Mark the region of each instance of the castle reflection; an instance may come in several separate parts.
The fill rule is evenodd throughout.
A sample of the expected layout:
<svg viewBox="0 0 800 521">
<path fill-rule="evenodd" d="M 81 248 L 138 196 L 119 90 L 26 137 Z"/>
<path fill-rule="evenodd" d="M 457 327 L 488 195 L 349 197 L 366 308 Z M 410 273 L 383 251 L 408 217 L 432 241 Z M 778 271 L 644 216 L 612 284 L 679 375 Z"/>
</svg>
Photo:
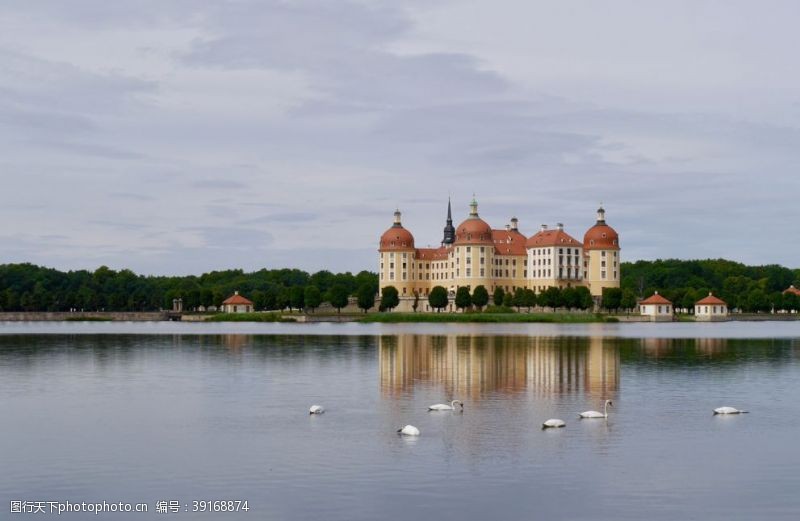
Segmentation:
<svg viewBox="0 0 800 521">
<path fill-rule="evenodd" d="M 420 382 L 441 384 L 447 396 L 469 397 L 473 401 L 488 393 L 580 393 L 599 396 L 610 396 L 618 390 L 620 361 L 619 351 L 613 341 L 602 338 L 502 336 L 457 336 L 400 335 L 379 337 L 379 361 L 381 390 L 386 395 L 398 394 L 410 391 Z"/>
</svg>

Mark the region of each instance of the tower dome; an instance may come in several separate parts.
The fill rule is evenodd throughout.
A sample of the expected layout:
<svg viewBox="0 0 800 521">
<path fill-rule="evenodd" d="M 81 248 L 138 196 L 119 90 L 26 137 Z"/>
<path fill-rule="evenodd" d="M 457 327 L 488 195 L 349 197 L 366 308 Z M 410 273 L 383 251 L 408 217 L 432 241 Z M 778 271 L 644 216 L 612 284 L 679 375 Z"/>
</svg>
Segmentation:
<svg viewBox="0 0 800 521">
<path fill-rule="evenodd" d="M 394 214 L 394 224 L 382 234 L 380 240 L 379 251 L 386 251 L 409 250 L 415 248 L 414 243 L 414 238 L 410 231 L 403 227 L 401 221 L 401 214 L 398 208 Z"/>
<path fill-rule="evenodd" d="M 605 209 L 601 206 L 597 212 L 597 219 L 596 224 L 587 230 L 584 237 L 583 244 L 584 250 L 620 250 L 619 234 L 611 227 L 606 224 L 605 217 Z"/>
<path fill-rule="evenodd" d="M 478 214 L 478 204 L 474 197 L 470 205 L 471 210 L 469 217 L 460 224 L 456 229 L 455 244 L 482 244 L 493 245 L 492 232 L 491 226 L 480 218 Z"/>
</svg>

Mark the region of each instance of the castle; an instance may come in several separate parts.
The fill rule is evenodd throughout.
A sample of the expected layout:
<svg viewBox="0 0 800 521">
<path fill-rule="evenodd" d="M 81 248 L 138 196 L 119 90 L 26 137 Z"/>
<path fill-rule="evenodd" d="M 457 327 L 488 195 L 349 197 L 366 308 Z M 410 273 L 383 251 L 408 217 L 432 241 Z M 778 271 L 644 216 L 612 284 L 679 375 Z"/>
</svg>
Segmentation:
<svg viewBox="0 0 800 521">
<path fill-rule="evenodd" d="M 512 217 L 504 229 L 494 229 L 478 216 L 478 202 L 473 198 L 470 205 L 470 215 L 457 227 L 453 226 L 451 206 L 448 200 L 447 218 L 441 245 L 437 248 L 416 248 L 413 235 L 402 224 L 400 210 L 395 211 L 393 225 L 381 235 L 379 247 L 379 285 L 382 291 L 384 287 L 393 286 L 398 290 L 401 302 L 398 310 L 410 312 L 415 293 L 423 301 L 434 286 L 443 286 L 452 297 L 460 286 L 465 286 L 471 290 L 482 284 L 491 294 L 498 286 L 511 293 L 518 288 L 529 288 L 538 293 L 551 286 L 564 287 L 586 286 L 597 300 L 605 288 L 620 286 L 620 246 L 618 233 L 606 223 L 603 206 L 598 209 L 596 223 L 587 230 L 581 242 L 569 235 L 560 222 L 553 229 L 544 224 L 537 233 L 528 238 L 518 230 L 518 218 Z"/>
</svg>

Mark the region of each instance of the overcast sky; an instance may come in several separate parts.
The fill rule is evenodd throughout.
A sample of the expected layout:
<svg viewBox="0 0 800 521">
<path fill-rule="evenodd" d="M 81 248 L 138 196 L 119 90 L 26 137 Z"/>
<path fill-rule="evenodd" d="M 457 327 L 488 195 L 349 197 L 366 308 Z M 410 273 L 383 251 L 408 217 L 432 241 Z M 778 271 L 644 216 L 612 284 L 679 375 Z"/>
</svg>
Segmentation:
<svg viewBox="0 0 800 521">
<path fill-rule="evenodd" d="M 376 269 L 377 242 L 398 206 L 419 247 L 440 242 L 448 195 L 452 196 L 456 223 L 465 217 L 474 191 L 483 218 L 499 229 L 515 214 L 525 235 L 532 235 L 542 223 L 564 222 L 569 233 L 581 239 L 602 200 L 609 223 L 620 232 L 623 259 L 724 257 L 748 263 L 778 263 L 799 268 L 798 213 L 800 189 L 800 1 L 700 1 L 392 1 L 142 0 L 123 2 L 103 0 L 3 0 L 0 13 L 0 262 L 32 262 L 62 269 L 95 268 L 102 264 L 149 274 L 186 274 L 226 268 Z"/>
</svg>

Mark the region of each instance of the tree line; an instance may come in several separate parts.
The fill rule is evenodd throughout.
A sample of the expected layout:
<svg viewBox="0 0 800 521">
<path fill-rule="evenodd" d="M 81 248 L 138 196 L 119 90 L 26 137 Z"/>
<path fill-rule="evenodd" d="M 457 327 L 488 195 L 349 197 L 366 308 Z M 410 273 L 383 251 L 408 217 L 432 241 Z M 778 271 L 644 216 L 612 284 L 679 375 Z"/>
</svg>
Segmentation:
<svg viewBox="0 0 800 521">
<path fill-rule="evenodd" d="M 185 310 L 193 310 L 201 307 L 218 306 L 236 291 L 253 301 L 256 310 L 308 309 L 312 311 L 326 301 L 338 308 L 345 307 L 350 296 L 358 296 L 361 304 L 370 300 L 365 296 L 370 294 L 373 302 L 378 290 L 378 278 L 376 273 L 362 271 L 356 274 L 321 271 L 312 274 L 298 269 L 264 269 L 249 273 L 239 270 L 214 271 L 197 276 L 143 276 L 126 269 L 116 271 L 104 266 L 93 271 L 81 270 L 66 272 L 29 264 L 0 264 L 0 311 L 66 311 L 73 310 L 96 311 L 155 311 L 172 308 L 173 299 L 181 299 Z"/>
<path fill-rule="evenodd" d="M 536 306 L 555 309 L 560 308 L 586 310 L 593 307 L 593 300 L 588 288 L 580 286 L 566 288 L 550 287 L 538 294 L 529 288 L 518 288 L 511 292 L 507 292 L 501 287 L 496 288 L 492 295 L 491 300 L 496 308 L 510 308 L 515 307 L 519 310 L 525 308 L 529 311 Z M 488 291 L 483 285 L 477 285 L 471 293 L 468 287 L 462 286 L 457 288 L 453 303 L 458 310 L 465 310 L 474 308 L 480 311 L 490 303 L 490 297 Z M 427 301 L 430 307 L 438 312 L 450 306 L 450 296 L 445 288 L 441 286 L 434 286 L 427 297 Z M 393 286 L 383 287 L 380 304 L 380 311 L 390 310 L 399 305 L 399 297 L 398 290 Z M 421 298 L 419 294 L 415 292 L 412 307 L 414 311 L 418 311 Z"/>
<path fill-rule="evenodd" d="M 604 306 L 610 309 L 633 309 L 637 300 L 652 295 L 656 290 L 676 306 L 691 311 L 695 303 L 712 292 L 727 303 L 731 309 L 738 309 L 745 312 L 762 312 L 774 309 L 797 310 L 800 305 L 796 295 L 782 293 L 791 285 L 800 286 L 800 269 L 792 269 L 777 265 L 751 266 L 723 259 L 693 260 L 668 259 L 653 261 L 641 261 L 621 264 L 621 286 L 618 292 L 612 292 L 603 298 Z"/>
</svg>

